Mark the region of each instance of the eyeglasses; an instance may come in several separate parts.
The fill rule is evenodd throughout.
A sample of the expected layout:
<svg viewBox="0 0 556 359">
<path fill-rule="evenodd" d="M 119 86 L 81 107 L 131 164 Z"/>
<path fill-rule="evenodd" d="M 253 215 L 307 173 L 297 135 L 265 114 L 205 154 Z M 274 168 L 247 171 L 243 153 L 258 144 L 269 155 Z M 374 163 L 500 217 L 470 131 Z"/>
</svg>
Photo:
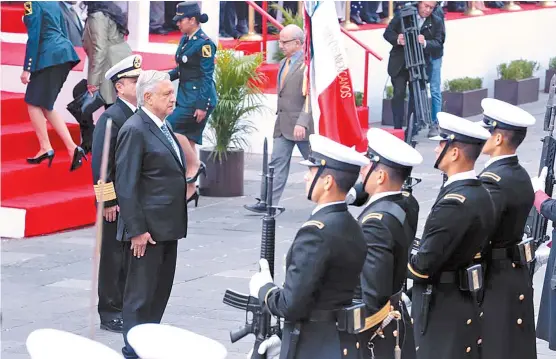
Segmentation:
<svg viewBox="0 0 556 359">
<path fill-rule="evenodd" d="M 279 40 L 278 42 L 283 45 L 293 41 L 295 41 L 298 39 L 291 39 L 289 40 Z"/>
</svg>

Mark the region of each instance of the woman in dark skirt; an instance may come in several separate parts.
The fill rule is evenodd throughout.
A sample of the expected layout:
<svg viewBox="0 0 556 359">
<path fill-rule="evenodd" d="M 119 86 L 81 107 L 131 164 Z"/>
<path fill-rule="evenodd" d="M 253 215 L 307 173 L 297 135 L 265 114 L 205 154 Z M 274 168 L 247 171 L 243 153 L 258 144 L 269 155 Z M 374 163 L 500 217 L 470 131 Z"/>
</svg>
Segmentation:
<svg viewBox="0 0 556 359">
<path fill-rule="evenodd" d="M 184 35 L 179 44 L 175 57 L 177 67 L 169 72 L 172 81 L 179 79 L 179 84 L 176 107 L 173 113 L 167 119 L 170 123 L 185 153 L 187 165 L 188 188 L 187 193 L 188 201 L 194 200 L 197 204 L 198 195 L 196 191 L 195 182 L 200 174 L 205 172 L 205 166 L 199 161 L 196 150 L 196 145 L 202 145 L 203 131 L 208 119 L 216 104 L 217 98 L 213 77 L 216 46 L 202 30 L 200 24 L 208 21 L 208 16 L 201 13 L 198 2 L 182 2 L 177 5 L 176 14 L 173 19 Z"/>
<path fill-rule="evenodd" d="M 60 7 L 57 2 L 42 2 L 34 1 L 24 3 L 25 14 L 24 21 L 27 28 L 28 36 L 24 65 L 24 69 L 20 77 L 22 83 L 27 85 L 25 97 L 31 122 L 39 140 L 40 148 L 35 157 L 28 158 L 27 162 L 31 164 L 38 164 L 45 160 L 51 165 L 54 154 L 48 135 L 46 120 L 50 122 L 65 144 L 71 160 L 70 172 L 82 166 L 82 158 L 86 159 L 84 150 L 74 143 L 64 120 L 53 108 L 58 95 L 70 71 L 80 60 L 67 36 L 67 31 Z"/>
<path fill-rule="evenodd" d="M 556 351 L 556 251 L 556 247 L 552 244 L 547 265 L 542 292 L 536 331 L 537 338 L 547 341 L 550 349 Z M 535 177 L 531 180 L 535 191 L 535 200 L 534 204 L 538 212 L 544 217 L 551 221 L 556 221 L 556 200 L 550 198 L 544 191 L 547 172 L 546 166 L 539 177 Z M 556 234 L 556 229 L 553 229 L 552 236 L 553 242 Z"/>
</svg>

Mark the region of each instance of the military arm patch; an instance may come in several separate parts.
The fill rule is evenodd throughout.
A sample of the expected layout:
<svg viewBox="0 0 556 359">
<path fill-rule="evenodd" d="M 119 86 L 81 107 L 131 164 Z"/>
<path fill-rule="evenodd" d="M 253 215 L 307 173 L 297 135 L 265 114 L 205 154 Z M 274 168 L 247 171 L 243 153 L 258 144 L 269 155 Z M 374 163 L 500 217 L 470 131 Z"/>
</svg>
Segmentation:
<svg viewBox="0 0 556 359">
<path fill-rule="evenodd" d="M 407 191 L 402 191 L 402 195 L 405 197 L 409 197 L 410 195 L 411 194 Z"/>
<path fill-rule="evenodd" d="M 466 199 L 467 198 L 462 195 L 458 194 L 451 193 L 453 194 L 448 194 L 443 197 L 443 199 L 454 199 L 460 201 L 462 203 L 464 203 Z"/>
<path fill-rule="evenodd" d="M 28 1 L 24 3 L 24 11 L 25 11 L 24 15 L 27 16 L 32 14 L 32 2 Z"/>
<path fill-rule="evenodd" d="M 499 182 L 501 179 L 502 178 L 494 173 L 490 172 L 485 172 L 481 174 L 480 177 L 486 177 L 492 179 L 497 182 Z"/>
<path fill-rule="evenodd" d="M 369 214 L 363 218 L 362 223 L 364 223 L 369 220 L 371 219 L 375 219 L 382 220 L 383 216 L 383 214 L 379 213 L 371 213 Z"/>
<path fill-rule="evenodd" d="M 314 220 L 312 220 L 304 223 L 301 228 L 308 226 L 314 226 L 318 228 L 319 229 L 323 229 L 325 225 L 322 222 Z"/>
<path fill-rule="evenodd" d="M 209 58 L 212 56 L 212 50 L 211 46 L 207 44 L 208 45 L 203 45 L 202 50 L 202 57 Z"/>
</svg>

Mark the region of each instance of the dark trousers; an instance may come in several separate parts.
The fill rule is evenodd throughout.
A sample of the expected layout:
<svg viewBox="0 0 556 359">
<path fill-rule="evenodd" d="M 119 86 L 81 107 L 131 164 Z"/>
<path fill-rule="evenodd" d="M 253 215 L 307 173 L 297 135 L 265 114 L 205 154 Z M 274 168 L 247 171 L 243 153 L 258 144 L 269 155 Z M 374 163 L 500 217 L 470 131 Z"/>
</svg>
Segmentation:
<svg viewBox="0 0 556 359">
<path fill-rule="evenodd" d="M 154 245 L 148 244 L 144 256 L 140 258 L 134 257 L 130 249 L 131 243 L 125 241 L 125 254 L 127 265 L 127 275 L 123 303 L 123 331 L 125 346 L 122 351 L 125 358 L 138 358 L 132 348 L 127 341 L 127 334 L 130 329 L 138 324 L 151 323 L 160 323 L 171 293 L 176 266 L 177 252 L 177 241 L 159 241 Z"/>
<path fill-rule="evenodd" d="M 391 77 L 391 82 L 393 87 L 392 110 L 394 126 L 395 129 L 401 129 L 404 123 L 405 109 L 405 100 L 407 88 L 407 84 L 409 80 L 409 74 L 407 70 L 403 69 L 396 75 Z"/>
<path fill-rule="evenodd" d="M 114 222 L 108 222 L 104 220 L 103 227 L 103 233 L 100 255 L 98 283 L 98 311 L 101 322 L 107 322 L 116 319 L 122 318 L 122 301 L 125 285 L 124 244 L 116 239 L 117 231 L 117 220 Z"/>
</svg>

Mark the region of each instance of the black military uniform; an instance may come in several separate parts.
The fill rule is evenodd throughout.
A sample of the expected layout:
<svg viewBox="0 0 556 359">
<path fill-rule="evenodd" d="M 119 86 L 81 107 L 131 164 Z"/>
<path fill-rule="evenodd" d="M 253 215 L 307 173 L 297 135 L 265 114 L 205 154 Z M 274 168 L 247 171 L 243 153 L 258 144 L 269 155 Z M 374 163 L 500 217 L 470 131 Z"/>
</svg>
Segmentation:
<svg viewBox="0 0 556 359">
<path fill-rule="evenodd" d="M 367 313 L 377 319 L 371 321 L 378 324 L 357 335 L 362 345 L 361 358 L 394 359 L 396 350 L 401 353 L 401 359 L 415 358 L 415 346 L 411 318 L 402 298 L 402 290 L 405 285 L 409 251 L 415 236 L 418 218 L 418 208 L 407 198 L 413 198 L 409 193 L 398 191 L 376 192 L 372 194 L 368 205 L 358 218 L 364 234 L 367 247 L 367 254 L 361 277 L 361 298 L 366 306 Z M 408 177 L 413 167 L 421 163 L 423 159 L 419 152 L 401 140 L 383 130 L 373 128 L 368 131 L 368 155 L 372 164 L 363 182 L 364 189 L 378 164 L 404 172 Z"/>
<path fill-rule="evenodd" d="M 272 283 L 262 283 L 258 291 L 260 302 L 274 315 L 285 319 L 284 325 L 280 358 L 293 358 L 302 359 L 317 358 L 321 359 L 358 358 L 360 346 L 355 335 L 338 330 L 336 311 L 351 304 L 354 293 L 365 258 L 366 249 L 363 234 L 357 222 L 348 211 L 345 201 L 320 204 L 298 232 L 286 257 L 286 276 L 283 289 L 278 288 Z M 321 136 L 311 134 L 310 139 L 312 153 L 308 160 L 301 162 L 319 168 L 309 192 L 310 199 L 314 186 L 323 170 L 327 168 L 358 174 L 361 166 L 367 164 L 368 160 L 362 155 Z M 294 329 L 299 329 L 300 335 L 295 335 Z M 299 341 L 295 344 L 296 336 Z"/>
<path fill-rule="evenodd" d="M 98 307 L 102 329 L 117 332 L 122 332 L 122 305 L 125 282 L 124 248 L 123 243 L 117 240 L 117 217 L 113 222 L 109 222 L 104 218 L 99 268 L 98 289 L 99 302 Z M 118 98 L 115 103 L 100 116 L 93 133 L 92 160 L 92 166 L 93 180 L 97 201 L 100 201 L 101 191 L 103 195 L 104 208 L 117 206 L 118 202 L 114 187 L 115 173 L 115 150 L 118 133 L 125 121 L 134 114 L 136 108 L 131 108 L 129 103 L 125 103 L 122 99 Z M 141 55 L 133 55 L 121 61 L 110 69 L 106 74 L 105 78 L 115 81 L 123 77 L 138 77 L 141 69 Z M 107 176 L 104 184 L 100 181 L 102 156 L 104 145 L 106 126 L 108 118 L 112 120 L 107 168 Z"/>
<path fill-rule="evenodd" d="M 487 264 L 486 268 L 485 291 L 482 306 L 484 312 L 483 345 L 483 354 L 486 359 L 519 359 L 536 357 L 535 323 L 532 282 L 527 265 L 527 259 L 520 256 L 520 249 L 518 245 L 522 240 L 526 220 L 533 205 L 535 195 L 528 173 L 519 163 L 517 155 L 493 157 L 479 176 L 484 185 L 489 191 L 495 206 L 495 228 L 489 239 L 489 245 L 485 254 Z M 517 107 L 491 98 L 483 100 L 484 124 L 492 131 L 498 129 L 509 131 L 526 131 L 526 127 L 534 125 L 535 119 L 532 115 Z"/>
<path fill-rule="evenodd" d="M 411 254 L 408 265 L 408 277 L 414 281 L 412 299 L 412 315 L 414 326 L 417 358 L 427 359 L 434 358 L 444 359 L 479 358 L 482 343 L 480 321 L 481 316 L 475 296 L 469 289 L 476 289 L 482 278 L 482 272 L 476 271 L 471 273 L 471 287 L 468 283 L 467 268 L 475 264 L 492 228 L 494 212 L 492 201 L 488 192 L 477 178 L 474 170 L 451 175 L 440 192 L 427 219 L 421 241 Z M 482 146 L 490 133 L 478 125 L 455 116 L 439 112 L 440 135 L 435 138 L 447 142 L 439 156 L 435 168 L 440 164 L 444 155 L 454 142 L 462 142 Z"/>
</svg>

